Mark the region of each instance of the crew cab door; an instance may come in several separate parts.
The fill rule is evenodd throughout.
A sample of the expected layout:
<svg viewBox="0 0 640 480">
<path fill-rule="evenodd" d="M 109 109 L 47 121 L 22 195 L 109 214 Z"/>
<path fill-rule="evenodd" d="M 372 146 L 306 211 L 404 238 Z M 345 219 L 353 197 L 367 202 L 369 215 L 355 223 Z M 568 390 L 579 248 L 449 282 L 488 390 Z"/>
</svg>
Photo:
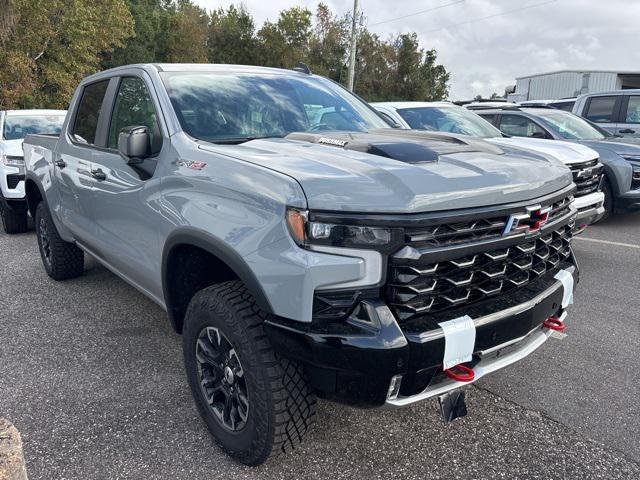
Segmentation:
<svg viewBox="0 0 640 480">
<path fill-rule="evenodd" d="M 587 119 L 597 124 L 611 133 L 615 133 L 618 128 L 618 118 L 623 97 L 619 95 L 603 95 L 587 98 L 582 116 Z"/>
<path fill-rule="evenodd" d="M 75 238 L 83 243 L 90 242 L 95 235 L 95 227 L 92 216 L 92 191 L 93 183 L 91 163 L 93 155 L 96 150 L 97 136 L 99 125 L 102 119 L 103 107 L 109 83 L 108 79 L 85 85 L 73 113 L 74 117 L 68 128 L 68 135 L 61 135 L 57 150 L 54 154 L 53 163 L 53 172 L 59 200 L 58 205 L 53 206 L 55 213 L 67 228 L 71 230 Z"/>
<path fill-rule="evenodd" d="M 158 114 L 159 109 L 151 95 L 143 73 L 134 74 L 117 78 L 112 98 L 109 119 L 105 124 L 105 148 L 95 152 L 92 162 L 92 168 L 95 175 L 93 179 L 93 215 L 97 230 L 97 253 L 111 266 L 153 297 L 162 298 L 160 280 L 161 253 L 159 249 L 159 233 L 163 219 L 160 213 L 159 196 L 160 180 L 154 176 L 163 140 Z M 119 153 L 117 149 L 119 131 L 124 127 L 146 125 L 153 136 L 152 144 L 158 154 L 136 165 L 130 165 Z"/>
</svg>

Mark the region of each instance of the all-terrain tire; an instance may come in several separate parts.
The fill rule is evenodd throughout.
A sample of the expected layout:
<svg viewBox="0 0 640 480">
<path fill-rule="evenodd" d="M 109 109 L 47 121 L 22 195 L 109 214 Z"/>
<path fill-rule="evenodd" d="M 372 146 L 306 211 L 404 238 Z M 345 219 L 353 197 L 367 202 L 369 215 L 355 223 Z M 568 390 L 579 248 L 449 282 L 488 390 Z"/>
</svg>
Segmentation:
<svg viewBox="0 0 640 480">
<path fill-rule="evenodd" d="M 10 209 L 0 208 L 0 215 L 2 219 L 2 223 L 5 233 L 10 234 L 25 233 L 28 229 L 28 219 L 27 212 L 16 212 Z"/>
<path fill-rule="evenodd" d="M 74 278 L 82 275 L 84 268 L 84 252 L 72 243 L 66 242 L 60 237 L 46 205 L 44 202 L 40 202 L 36 208 L 35 225 L 37 239 L 42 260 L 45 269 L 48 275 L 55 280 L 64 280 Z"/>
<path fill-rule="evenodd" d="M 199 411 L 216 441 L 230 456 L 247 465 L 253 466 L 261 464 L 269 458 L 294 449 L 314 427 L 316 411 L 316 398 L 309 386 L 302 365 L 279 355 L 274 351 L 262 325 L 269 316 L 261 311 L 255 301 L 242 282 L 236 280 L 208 287 L 197 293 L 190 302 L 186 313 L 183 331 L 183 345 L 186 371 L 191 389 Z M 237 354 L 243 368 L 248 400 L 248 416 L 243 429 L 235 432 L 226 428 L 210 407 L 200 379 L 197 352 L 197 343 L 201 333 L 213 326 L 227 339 Z"/>
<path fill-rule="evenodd" d="M 597 223 L 602 221 L 606 219 L 611 216 L 614 212 L 614 202 L 613 193 L 610 185 L 608 179 L 605 178 L 602 185 L 602 191 L 605 195 L 605 199 L 603 204 L 605 212 L 601 219 Z"/>
</svg>

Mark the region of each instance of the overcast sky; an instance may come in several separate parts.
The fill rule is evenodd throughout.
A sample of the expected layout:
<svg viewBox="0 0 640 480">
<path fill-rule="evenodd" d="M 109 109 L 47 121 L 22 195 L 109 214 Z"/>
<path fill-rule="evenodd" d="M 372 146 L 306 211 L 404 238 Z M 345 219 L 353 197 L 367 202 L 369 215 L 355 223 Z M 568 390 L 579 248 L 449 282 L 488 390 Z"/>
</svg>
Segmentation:
<svg viewBox="0 0 640 480">
<path fill-rule="evenodd" d="M 503 94 L 505 86 L 515 84 L 515 77 L 563 69 L 640 70 L 640 50 L 638 46 L 640 26 L 640 0 L 366 0 L 359 0 L 369 29 L 384 38 L 397 33 L 416 31 L 424 48 L 436 48 L 441 62 L 451 74 L 450 98 L 454 100 L 470 98 L 478 94 L 488 97 L 493 91 Z M 258 28 L 265 19 L 275 20 L 280 10 L 296 5 L 303 5 L 314 11 L 318 1 L 268 0 L 244 0 L 244 4 L 254 17 Z M 324 0 L 340 16 L 350 11 L 354 5 L 352 1 Z M 210 9 L 238 2 L 209 0 L 194 0 L 200 5 Z M 387 21 L 405 15 L 410 16 L 394 21 Z M 423 13 L 415 13 L 428 9 L 433 10 Z"/>
</svg>

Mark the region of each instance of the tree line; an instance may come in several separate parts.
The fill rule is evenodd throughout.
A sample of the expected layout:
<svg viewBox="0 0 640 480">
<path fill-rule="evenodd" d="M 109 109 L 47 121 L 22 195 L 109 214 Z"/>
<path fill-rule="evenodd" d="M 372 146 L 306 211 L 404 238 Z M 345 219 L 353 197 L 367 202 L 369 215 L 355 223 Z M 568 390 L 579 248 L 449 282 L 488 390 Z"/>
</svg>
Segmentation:
<svg viewBox="0 0 640 480">
<path fill-rule="evenodd" d="M 346 85 L 350 29 L 350 15 L 338 16 L 321 2 L 314 13 L 307 8 L 294 7 L 281 11 L 275 21 L 267 21 L 258 28 L 250 12 L 242 5 L 208 11 L 188 0 L 52 0 L 35 2 L 31 0 L 0 0 L 0 108 L 66 108 L 77 84 L 86 75 L 123 64 L 156 62 L 225 63 L 291 68 L 302 60 L 314 72 Z M 417 33 L 403 33 L 386 40 L 362 26 L 358 33 L 355 92 L 369 101 L 390 100 L 439 100 L 447 97 L 449 74 L 437 60 L 437 51 L 421 49 Z"/>
</svg>

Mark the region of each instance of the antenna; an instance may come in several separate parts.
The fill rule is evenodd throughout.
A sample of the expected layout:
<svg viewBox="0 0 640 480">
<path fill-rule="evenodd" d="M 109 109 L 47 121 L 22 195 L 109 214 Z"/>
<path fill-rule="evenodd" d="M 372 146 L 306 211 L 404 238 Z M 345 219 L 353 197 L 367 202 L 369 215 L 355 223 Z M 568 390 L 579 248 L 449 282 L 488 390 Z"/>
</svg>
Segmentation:
<svg viewBox="0 0 640 480">
<path fill-rule="evenodd" d="M 312 73 L 308 65 L 302 62 L 298 62 L 294 68 L 292 70 L 310 75 L 312 74 Z"/>
</svg>

